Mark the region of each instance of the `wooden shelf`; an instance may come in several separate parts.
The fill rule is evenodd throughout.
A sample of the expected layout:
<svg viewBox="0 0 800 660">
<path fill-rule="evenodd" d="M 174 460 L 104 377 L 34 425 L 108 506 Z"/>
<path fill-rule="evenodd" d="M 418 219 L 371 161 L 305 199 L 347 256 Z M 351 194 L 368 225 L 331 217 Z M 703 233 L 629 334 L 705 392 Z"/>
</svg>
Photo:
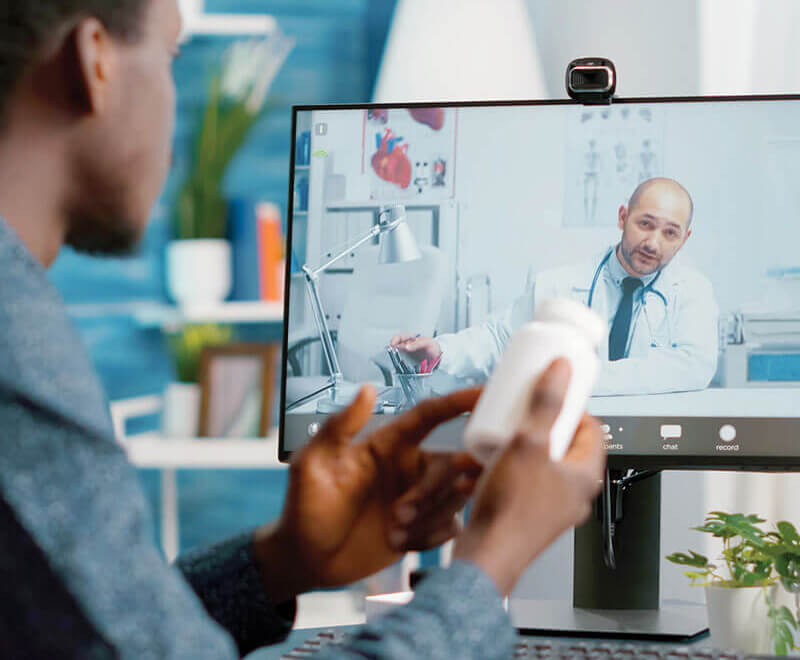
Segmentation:
<svg viewBox="0 0 800 660">
<path fill-rule="evenodd" d="M 199 305 L 179 307 L 157 304 L 138 307 L 134 312 L 134 318 L 140 326 L 149 328 L 156 327 L 164 328 L 177 327 L 190 323 L 279 324 L 283 322 L 283 303 L 254 301 L 255 302 L 228 302 L 211 305 Z"/>
</svg>

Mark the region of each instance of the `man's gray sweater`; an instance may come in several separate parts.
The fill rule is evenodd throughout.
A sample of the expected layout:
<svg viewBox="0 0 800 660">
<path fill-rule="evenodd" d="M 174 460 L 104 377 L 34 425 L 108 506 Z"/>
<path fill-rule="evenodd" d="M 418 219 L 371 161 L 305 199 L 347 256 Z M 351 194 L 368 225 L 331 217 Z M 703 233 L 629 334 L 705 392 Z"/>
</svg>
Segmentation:
<svg viewBox="0 0 800 660">
<path fill-rule="evenodd" d="M 161 659 L 186 658 L 223 660 L 284 639 L 292 625 L 296 603 L 273 604 L 265 596 L 253 558 L 251 533 L 167 564 L 153 544 L 149 513 L 134 471 L 113 435 L 106 398 L 85 349 L 43 267 L 30 254 L 15 232 L 0 218 L 0 595 L 0 658 Z M 509 658 L 515 637 L 492 581 L 473 565 L 459 562 L 430 576 L 421 585 L 412 604 L 368 626 L 348 645 L 336 649 L 326 658 Z"/>
</svg>

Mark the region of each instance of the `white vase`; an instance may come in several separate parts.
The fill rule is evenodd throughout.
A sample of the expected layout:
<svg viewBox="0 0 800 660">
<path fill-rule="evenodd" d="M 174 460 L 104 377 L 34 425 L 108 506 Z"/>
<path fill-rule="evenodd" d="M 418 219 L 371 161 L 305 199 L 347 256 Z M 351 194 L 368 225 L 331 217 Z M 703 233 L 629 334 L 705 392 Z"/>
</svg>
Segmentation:
<svg viewBox="0 0 800 660">
<path fill-rule="evenodd" d="M 764 587 L 728 588 L 716 586 L 705 587 L 707 612 L 713 648 L 735 650 L 743 653 L 764 654 L 773 654 L 773 646 L 769 631 L 768 608 Z M 777 584 L 766 588 L 766 594 L 773 602 L 777 591 Z"/>
<path fill-rule="evenodd" d="M 230 243 L 223 239 L 195 239 L 191 240 L 174 240 L 167 245 L 167 266 L 168 290 L 172 300 L 181 305 L 214 304 L 226 299 L 232 289 L 232 252 Z"/>
<path fill-rule="evenodd" d="M 189 439 L 197 437 L 198 433 L 201 401 L 201 390 L 200 385 L 174 382 L 167 385 L 164 394 L 162 416 L 162 435 L 166 438 Z"/>
</svg>

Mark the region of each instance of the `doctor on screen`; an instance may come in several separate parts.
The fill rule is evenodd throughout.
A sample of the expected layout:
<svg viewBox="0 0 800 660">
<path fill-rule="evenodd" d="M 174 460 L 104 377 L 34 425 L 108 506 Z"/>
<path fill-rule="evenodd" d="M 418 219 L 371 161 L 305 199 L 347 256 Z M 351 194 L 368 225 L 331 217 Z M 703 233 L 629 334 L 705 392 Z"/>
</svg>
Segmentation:
<svg viewBox="0 0 800 660">
<path fill-rule="evenodd" d="M 718 310 L 709 280 L 694 269 L 673 261 L 691 235 L 693 201 L 685 188 L 671 178 L 653 178 L 639 185 L 632 195 L 627 206 L 620 206 L 617 223 L 622 233 L 621 242 L 600 252 L 591 261 L 541 272 L 537 275 L 534 287 L 503 313 L 478 326 L 434 339 L 409 335 L 396 335 L 391 342 L 417 360 L 439 361 L 437 369 L 455 377 L 485 380 L 493 369 L 514 330 L 531 319 L 535 304 L 552 297 L 567 297 L 581 301 L 609 321 L 609 338 L 601 347 L 602 370 L 594 395 L 652 394 L 706 389 L 715 374 L 718 354 Z"/>
</svg>

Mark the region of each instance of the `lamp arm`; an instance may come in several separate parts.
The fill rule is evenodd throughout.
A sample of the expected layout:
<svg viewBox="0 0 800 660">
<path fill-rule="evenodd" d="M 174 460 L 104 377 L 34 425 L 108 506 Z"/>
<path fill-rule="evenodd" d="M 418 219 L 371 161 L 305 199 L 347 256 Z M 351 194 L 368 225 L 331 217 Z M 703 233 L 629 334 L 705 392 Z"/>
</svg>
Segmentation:
<svg viewBox="0 0 800 660">
<path fill-rule="evenodd" d="M 317 278 L 319 275 L 348 254 L 379 235 L 383 230 L 380 225 L 375 225 L 365 236 L 335 256 L 324 264 L 313 270 L 308 269 L 313 278 Z"/>
<path fill-rule="evenodd" d="M 307 265 L 302 268 L 317 331 L 319 335 L 327 367 L 329 371 L 332 385 L 342 380 L 343 377 L 331 336 L 319 291 L 318 283 L 320 274 L 354 250 L 373 239 L 381 233 L 382 229 L 381 225 L 375 225 L 366 235 L 319 267 L 314 269 Z"/>
<path fill-rule="evenodd" d="M 316 327 L 322 346 L 327 368 L 329 370 L 331 385 L 342 380 L 342 374 L 321 300 L 318 287 L 318 271 L 312 271 L 308 266 L 304 266 L 302 270 L 304 274 L 306 287 L 309 295 L 309 300 L 313 314 Z"/>
<path fill-rule="evenodd" d="M 319 292 L 319 275 L 351 252 L 385 232 L 393 230 L 401 223 L 400 218 L 387 222 L 380 222 L 372 227 L 364 236 L 317 268 L 313 269 L 307 265 L 301 267 L 303 272 L 316 327 L 319 335 L 327 367 L 330 374 L 330 383 L 327 389 L 342 381 L 343 377 Z"/>
</svg>

